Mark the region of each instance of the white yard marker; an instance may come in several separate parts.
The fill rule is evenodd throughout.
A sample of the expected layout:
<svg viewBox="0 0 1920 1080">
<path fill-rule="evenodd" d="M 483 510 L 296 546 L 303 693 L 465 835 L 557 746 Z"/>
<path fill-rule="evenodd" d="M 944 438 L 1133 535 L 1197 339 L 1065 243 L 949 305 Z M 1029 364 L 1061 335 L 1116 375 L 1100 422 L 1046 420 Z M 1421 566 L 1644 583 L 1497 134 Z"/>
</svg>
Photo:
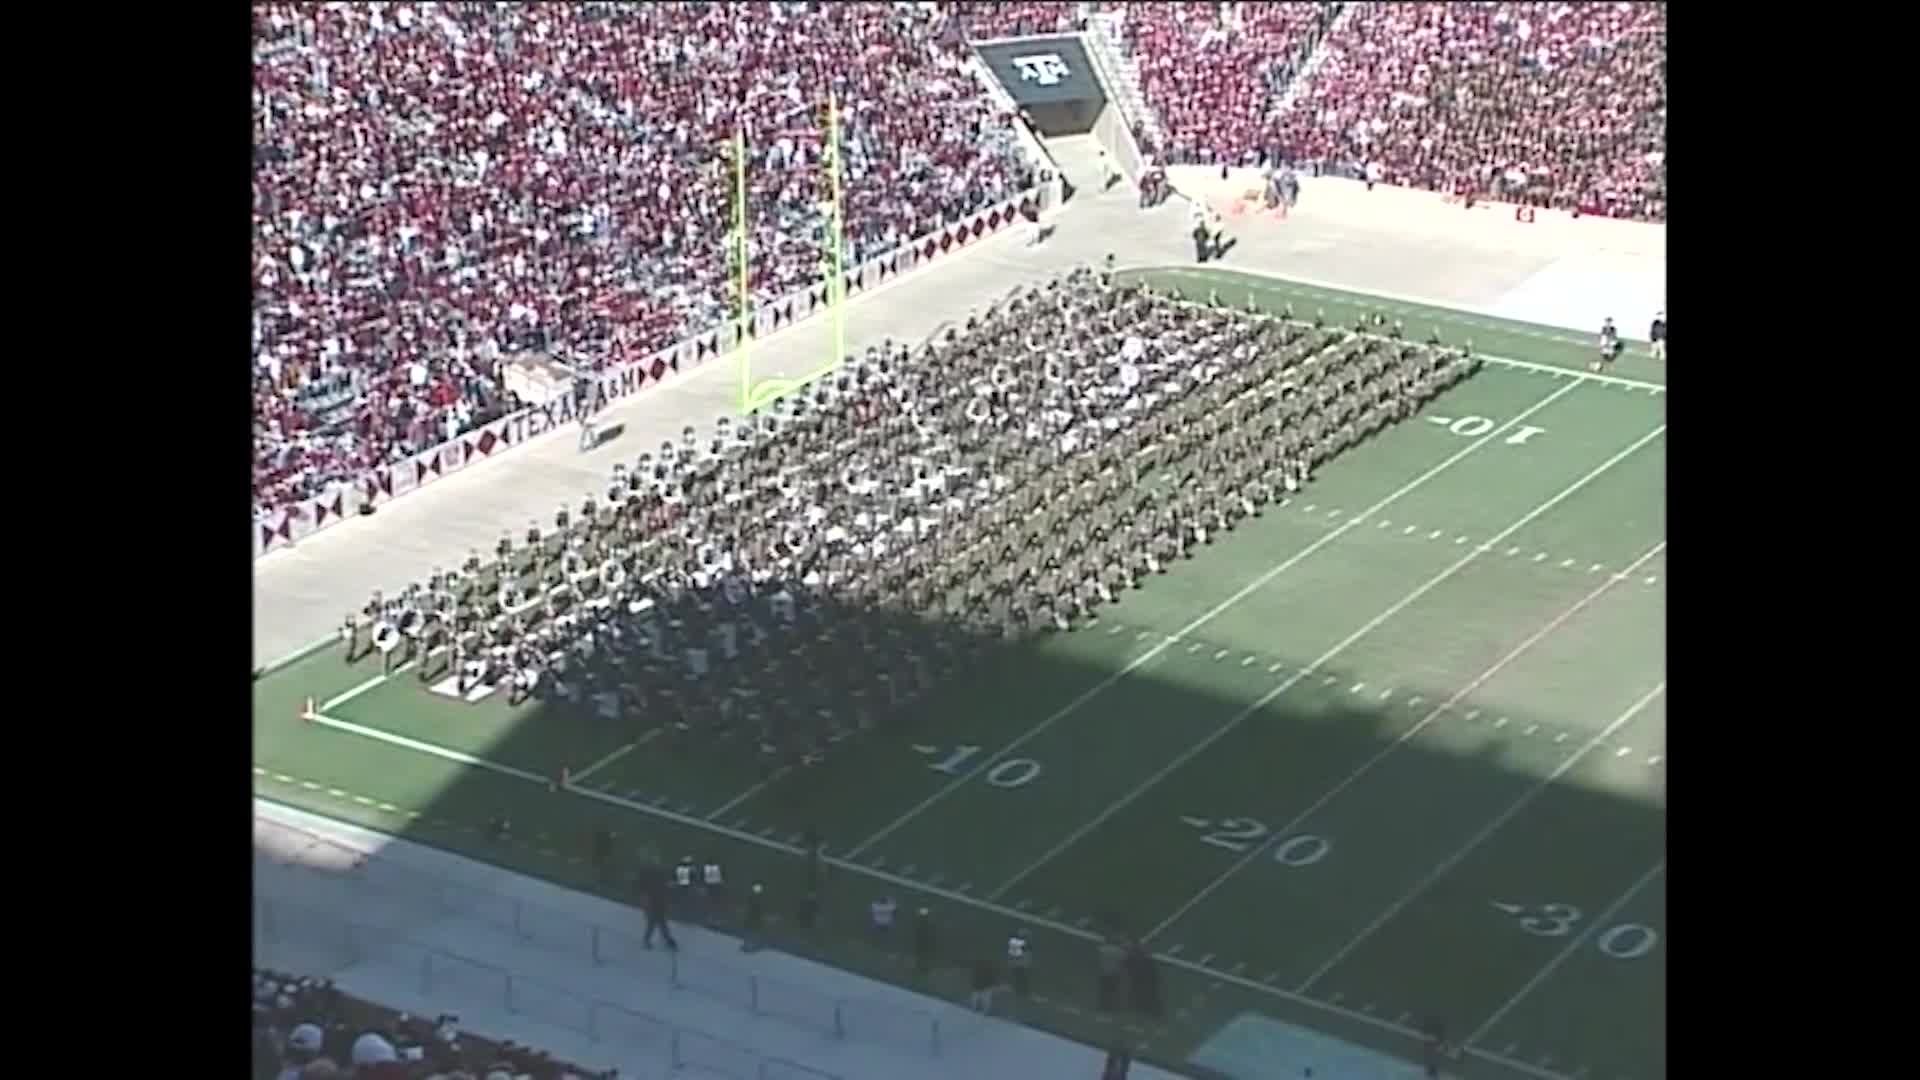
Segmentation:
<svg viewBox="0 0 1920 1080">
<path fill-rule="evenodd" d="M 1216 662 L 1222 659 L 1228 655 L 1229 651 L 1228 649 L 1223 648 L 1216 651 L 1213 655 L 1212 659 Z"/>
<path fill-rule="evenodd" d="M 1545 777 L 1538 781 L 1456 851 L 1437 865 L 1423 878 L 1339 949 L 1295 990 L 1304 993 L 1381 928 L 1465 859 L 1576 765 L 1605 738 L 1627 723 L 1666 689 L 1664 679 L 1605 728 L 1565 758 Z"/>
<path fill-rule="evenodd" d="M 1546 553 L 1542 552 L 1536 552 L 1531 560 L 1536 563 L 1544 561 L 1547 557 Z"/>
<path fill-rule="evenodd" d="M 1310 513 L 1314 513 L 1317 507 L 1313 504 L 1308 504 L 1303 508 L 1303 512 Z"/>
<path fill-rule="evenodd" d="M 1404 535 L 1410 535 L 1416 531 L 1416 526 L 1412 525 L 1408 525 L 1403 528 L 1402 533 Z"/>
<path fill-rule="evenodd" d="M 1443 534 L 1443 530 L 1436 529 L 1427 534 L 1427 539 L 1432 540 L 1440 538 Z"/>
<path fill-rule="evenodd" d="M 1540 726 L 1538 723 L 1531 724 L 1522 732 L 1523 736 L 1531 736 L 1538 732 Z"/>
<path fill-rule="evenodd" d="M 1645 579 L 1645 583 L 1650 586 L 1656 584 L 1658 580 L 1657 576 L 1650 576 Z"/>
<path fill-rule="evenodd" d="M 1517 556 L 1523 550 L 1518 546 L 1508 547 L 1505 553 L 1506 556 L 1510 557 Z"/>
<path fill-rule="evenodd" d="M 1595 917 L 1510 999 L 1469 1036 L 1462 1045 L 1470 1049 L 1489 1033 L 1516 1006 L 1551 975 L 1565 960 L 1587 944 L 1596 932 L 1611 925 L 1611 920 L 1643 889 L 1664 871 L 1664 857 L 1644 874 L 1611 904 Z"/>
<path fill-rule="evenodd" d="M 1350 688 L 1349 693 L 1358 694 L 1364 690 L 1366 684 L 1363 680 L 1362 682 L 1357 682 Z"/>
<path fill-rule="evenodd" d="M 1658 766 L 1663 759 L 1661 755 L 1653 755 L 1648 757 L 1646 762 L 1648 766 Z"/>
<path fill-rule="evenodd" d="M 1510 721 L 1510 717 L 1502 716 L 1497 718 L 1493 725 L 1497 729 L 1504 728 Z"/>
<path fill-rule="evenodd" d="M 1380 529 L 1388 529 L 1391 525 L 1390 520 L 1383 518 L 1376 522 L 1376 527 Z"/>
<path fill-rule="evenodd" d="M 1562 568 L 1567 568 L 1572 567 L 1575 563 L 1575 559 L 1567 558 L 1562 560 L 1559 566 Z"/>
<path fill-rule="evenodd" d="M 652 728 L 639 738 L 616 749 L 570 777 L 571 782 L 578 784 L 584 781 L 595 773 L 617 761 L 642 745 L 658 737 L 661 728 Z"/>
<path fill-rule="evenodd" d="M 1478 551 L 1470 551 L 1333 646 L 1297 674 L 1275 686 L 1162 767 L 1127 794 L 1075 830 L 989 895 L 996 898 L 1154 788 L 1159 782 L 1230 733 L 1311 672 L 1343 653 L 1346 649 L 1453 576 L 1480 556 Z M 1433 721 L 1441 711 L 1452 706 L 1539 639 L 1579 611 L 1612 585 L 1605 581 L 1434 711 L 1382 748 L 1289 825 L 1253 847 L 1171 917 L 1147 933 L 1142 940 L 1148 940 L 1211 893 L 1277 838 L 1285 839 L 1309 815 L 1333 799 Z M 1567 499 L 1644 446 L 1663 435 L 1667 426 L 1663 422 L 1504 528 L 1492 541 L 1504 540 Z M 1665 540 L 1636 561 L 1636 566 L 1664 550 Z"/>
<path fill-rule="evenodd" d="M 1409 708 L 1417 708 L 1423 702 L 1424 698 L 1419 695 L 1415 695 L 1406 702 Z"/>
<path fill-rule="evenodd" d="M 1190 644 L 1186 651 L 1189 655 L 1197 652 L 1204 647 L 1202 642 L 1195 641 Z"/>
<path fill-rule="evenodd" d="M 1277 662 L 1266 668 L 1268 673 L 1275 673 L 1281 670 L 1285 664 Z"/>
<path fill-rule="evenodd" d="M 1454 542 L 1456 546 L 1465 544 L 1468 538 L 1464 535 L 1456 535 Z"/>
<path fill-rule="evenodd" d="M 1632 752 L 1630 747 L 1622 746 L 1616 752 L 1615 756 L 1622 758 L 1629 756 Z"/>
<path fill-rule="evenodd" d="M 1595 563 L 1590 565 L 1588 572 L 1591 573 L 1597 573 L 1603 569 L 1603 564 Z"/>
<path fill-rule="evenodd" d="M 322 703 L 318 711 L 323 712 L 329 711 L 368 692 L 386 681 L 389 677 L 382 674 L 373 676 L 340 694 Z"/>
<path fill-rule="evenodd" d="M 1183 627 L 1174 637 L 1192 633 L 1342 535 L 1373 514 L 1399 500 L 1528 417 L 1550 405 L 1579 384 L 1575 381 L 1559 388 L 1352 517 L 1258 577 Z M 1090 701 L 1158 656 L 1166 648 L 1165 643 L 1141 654 L 1119 670 L 1112 673 L 968 771 L 952 780 L 854 848 L 854 855 L 879 842 L 1003 760 L 1013 752 L 1085 706 Z"/>
</svg>

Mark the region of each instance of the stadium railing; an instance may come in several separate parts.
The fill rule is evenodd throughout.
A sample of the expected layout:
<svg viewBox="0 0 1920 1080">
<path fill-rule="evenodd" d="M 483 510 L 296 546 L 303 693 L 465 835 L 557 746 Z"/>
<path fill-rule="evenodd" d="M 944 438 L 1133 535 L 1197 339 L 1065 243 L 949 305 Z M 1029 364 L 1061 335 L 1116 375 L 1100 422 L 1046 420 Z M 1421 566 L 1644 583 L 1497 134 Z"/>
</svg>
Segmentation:
<svg viewBox="0 0 1920 1080">
<path fill-rule="evenodd" d="M 288 901 L 267 900 L 257 902 L 255 931 L 272 943 L 300 937 L 302 947 L 326 949 L 340 959 L 417 979 L 418 992 L 436 1002 L 473 1007 L 498 1006 L 504 1013 L 584 1036 L 627 1057 L 641 1056 L 678 1071 L 688 1069 L 739 1080 L 842 1080 L 835 1074 L 762 1053 L 725 1038 L 670 1022 L 436 946 L 410 940 L 391 929 L 360 923 Z M 267 958 L 284 966 L 285 956 Z"/>
<path fill-rule="evenodd" d="M 371 469 L 360 480 L 255 516 L 252 529 L 254 557 L 291 545 L 326 528 L 423 487 L 478 460 L 484 460 L 559 427 L 573 419 L 573 396 L 565 394 L 561 399 L 501 418 L 397 463 Z M 1026 189 L 1008 199 L 900 245 L 847 271 L 847 299 L 965 248 L 1020 219 L 1019 207 L 1035 200 L 1043 213 L 1056 198 L 1057 182 Z M 602 394 L 608 402 L 622 399 L 733 350 L 741 342 L 740 320 L 736 318 L 643 358 L 616 364 L 600 376 Z M 748 323 L 747 337 L 759 338 L 823 312 L 829 307 L 828 283 L 824 281 L 757 308 Z"/>
<path fill-rule="evenodd" d="M 329 880 L 347 891 L 339 905 L 376 899 L 402 907 L 400 923 L 416 918 L 419 923 L 381 928 L 359 922 L 365 930 L 403 936 L 423 926 L 452 919 L 495 930 L 518 948 L 535 948 L 590 960 L 595 967 L 611 968 L 664 981 L 672 988 L 733 1005 L 753 1015 L 778 1019 L 829 1036 L 935 1056 L 980 1026 L 963 1022 L 973 1014 L 956 1014 L 960 1021 L 878 1000 L 831 995 L 727 963 L 711 956 L 645 948 L 639 935 L 556 911 L 546 906 L 428 873 L 284 824 L 256 819 L 256 824 L 307 846 L 306 858 L 287 858 L 256 846 L 257 853 L 270 858 L 285 888 L 278 890 L 257 859 L 255 875 L 256 926 L 267 944 L 298 945 L 299 920 L 288 921 L 288 911 L 324 901 Z M 341 940 L 345 951 L 333 950 L 332 939 L 309 943 L 329 948 L 331 958 L 357 964 L 365 959 L 350 937 Z M 354 909 L 369 919 L 368 906 L 360 902 Z M 298 901 L 272 895 L 294 891 Z M 328 868 L 311 865 L 315 853 Z"/>
</svg>

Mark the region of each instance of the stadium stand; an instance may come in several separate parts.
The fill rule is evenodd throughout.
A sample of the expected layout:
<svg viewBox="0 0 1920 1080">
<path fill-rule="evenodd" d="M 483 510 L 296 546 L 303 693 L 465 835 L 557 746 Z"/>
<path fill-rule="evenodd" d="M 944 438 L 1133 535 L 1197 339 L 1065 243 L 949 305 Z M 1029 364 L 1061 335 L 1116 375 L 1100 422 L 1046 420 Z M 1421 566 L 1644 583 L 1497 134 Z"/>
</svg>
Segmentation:
<svg viewBox="0 0 1920 1080">
<path fill-rule="evenodd" d="M 252 986 L 253 1080 L 584 1080 L 609 1080 L 613 1076 L 557 1061 L 537 1049 L 490 1039 L 462 1030 L 458 1016 L 413 1017 L 341 992 L 330 980 L 291 975 L 255 967 Z"/>
<path fill-rule="evenodd" d="M 1124 50 L 1138 71 L 1146 102 L 1166 134 L 1160 146 L 1140 127 L 1134 135 L 1167 163 L 1255 165 L 1286 161 L 1359 178 L 1375 162 L 1385 183 L 1633 220 L 1665 220 L 1665 10 L 1661 4 L 1236 3 L 1204 4 L 1149 2 L 1098 5 L 1122 17 Z M 1024 3 L 968 12 L 968 33 L 983 38 L 1073 27 L 1082 4 Z"/>
<path fill-rule="evenodd" d="M 1351 168 L 1378 162 L 1384 182 L 1482 198 L 1637 220 L 1664 221 L 1665 79 L 1665 7 L 1659 4 L 1364 3 L 1324 42 L 1322 61 L 1278 123 L 1277 140 L 1293 160 L 1333 162 Z"/>
<path fill-rule="evenodd" d="M 594 372 L 718 324 L 727 312 L 725 144 L 739 122 L 767 135 L 753 146 L 754 295 L 767 300 L 819 279 L 824 241 L 819 126 L 828 87 L 844 102 L 846 238 L 853 262 L 1005 199 L 1033 181 L 1010 127 L 937 40 L 941 16 L 910 5 L 826 5 L 801 13 L 792 5 L 264 5 L 254 7 L 254 347 L 256 517 L 359 478 L 370 466 L 399 461 L 516 409 L 496 369 L 503 353 L 534 348 Z"/>
</svg>

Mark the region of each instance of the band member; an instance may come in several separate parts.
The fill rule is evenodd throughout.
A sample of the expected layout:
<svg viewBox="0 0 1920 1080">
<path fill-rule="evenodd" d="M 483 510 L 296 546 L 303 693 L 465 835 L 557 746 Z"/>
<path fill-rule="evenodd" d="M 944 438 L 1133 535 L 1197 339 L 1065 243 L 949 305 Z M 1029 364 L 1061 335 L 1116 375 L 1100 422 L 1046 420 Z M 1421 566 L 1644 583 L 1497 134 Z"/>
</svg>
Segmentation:
<svg viewBox="0 0 1920 1080">
<path fill-rule="evenodd" d="M 1664 360 L 1666 356 L 1666 348 L 1667 326 L 1664 311 L 1656 312 L 1649 329 L 1649 337 L 1653 357 L 1657 360 Z"/>
</svg>

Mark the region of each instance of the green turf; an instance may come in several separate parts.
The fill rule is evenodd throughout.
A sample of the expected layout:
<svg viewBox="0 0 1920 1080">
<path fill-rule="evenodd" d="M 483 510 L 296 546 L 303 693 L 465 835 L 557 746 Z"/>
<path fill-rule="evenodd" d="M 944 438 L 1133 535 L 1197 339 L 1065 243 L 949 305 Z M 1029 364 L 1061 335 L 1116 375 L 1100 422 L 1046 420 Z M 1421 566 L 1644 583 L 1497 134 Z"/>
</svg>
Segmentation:
<svg viewBox="0 0 1920 1080">
<path fill-rule="evenodd" d="M 1169 1067 L 1233 1016 L 1255 1010 L 1411 1058 L 1417 1019 L 1441 1016 L 1455 1039 L 1478 1036 L 1456 1070 L 1467 1077 L 1664 1077 L 1663 877 L 1621 899 L 1664 855 L 1664 697 L 1624 715 L 1664 680 L 1664 442 L 1665 404 L 1655 361 L 1630 352 L 1608 381 L 1575 376 L 1592 349 L 1581 335 L 1387 303 L 1418 337 L 1430 327 L 1518 364 L 1494 364 L 1411 421 L 1349 452 L 1287 505 L 1248 523 L 1074 633 L 998 654 L 899 731 L 845 746 L 824 766 L 767 783 L 738 754 L 672 754 L 659 741 L 553 710 L 448 702 L 404 675 L 322 711 L 364 732 L 294 718 L 308 695 L 324 703 L 369 679 L 329 649 L 256 683 L 256 786 L 258 793 L 584 888 L 597 888 L 583 860 L 589 829 L 602 822 L 666 855 L 722 859 L 736 880 L 763 878 L 783 911 L 802 881 L 796 834 L 817 824 L 837 859 L 826 896 L 830 926 L 791 946 L 899 982 L 913 978 L 859 939 L 865 904 L 881 891 L 937 909 L 949 959 L 929 990 L 957 995 L 963 965 L 1023 921 L 1035 930 L 1040 995 L 1026 1019 L 1086 1040 L 1128 1039 Z M 1100 1019 L 1089 1011 L 1094 928 L 1108 921 L 1151 936 L 1162 957 L 1170 1015 L 1158 1022 Z M 1347 323 L 1370 299 L 1235 276 L 1182 271 L 1153 280 L 1244 306 L 1249 289 L 1263 305 Z M 1559 936 L 1529 932 L 1521 923 L 1549 903 L 1581 910 Z M 576 775 L 625 747 L 574 791 L 552 792 L 541 779 L 566 767 Z M 516 819 L 511 843 L 485 840 L 478 824 L 503 809 Z M 963 780 L 932 767 L 961 754 Z M 967 776 L 998 755 L 1000 770 Z"/>
</svg>

